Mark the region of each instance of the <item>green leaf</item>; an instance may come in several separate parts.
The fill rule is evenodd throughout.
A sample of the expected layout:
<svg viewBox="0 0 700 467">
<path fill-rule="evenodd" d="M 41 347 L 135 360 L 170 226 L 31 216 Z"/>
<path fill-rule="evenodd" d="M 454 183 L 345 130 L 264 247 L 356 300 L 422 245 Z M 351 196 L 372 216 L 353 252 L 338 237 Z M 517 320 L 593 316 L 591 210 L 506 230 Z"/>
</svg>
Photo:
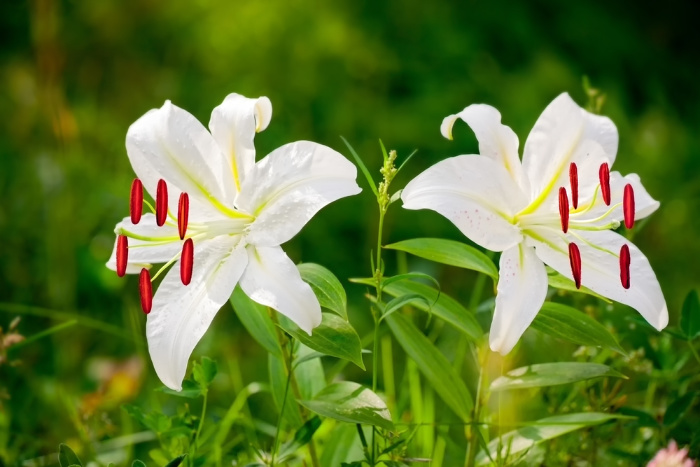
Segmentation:
<svg viewBox="0 0 700 467">
<path fill-rule="evenodd" d="M 202 389 L 200 385 L 194 381 L 190 379 L 185 379 L 182 384 L 182 391 L 176 391 L 172 389 L 165 386 L 162 386 L 156 389 L 157 391 L 171 395 L 184 398 L 195 399 L 202 395 Z"/>
<path fill-rule="evenodd" d="M 589 413 L 577 413 L 550 417 L 542 419 L 507 433 L 498 438 L 492 440 L 488 445 L 488 449 L 491 454 L 491 458 L 495 459 L 500 445 L 500 458 L 505 458 L 508 454 L 512 455 L 520 453 L 540 443 L 585 427 L 597 425 L 608 421 L 627 417 L 602 413 L 591 412 Z M 482 451 L 476 458 L 477 465 L 486 465 L 491 462 L 486 452 Z"/>
<path fill-rule="evenodd" d="M 429 311 L 432 304 L 424 297 L 418 294 L 407 294 L 405 295 L 399 295 L 387 303 L 384 307 L 383 313 L 379 320 L 380 322 L 396 311 L 407 305 L 420 303 L 427 307 Z"/>
<path fill-rule="evenodd" d="M 596 293 L 584 286 L 577 290 L 575 283 L 570 279 L 560 274 L 553 269 L 547 266 L 547 270 L 549 286 L 560 289 L 569 291 L 582 293 L 594 296 L 601 299 L 607 303 L 612 303 L 612 301 L 605 297 Z"/>
<path fill-rule="evenodd" d="M 304 263 L 297 266 L 303 280 L 309 284 L 318 299 L 321 306 L 337 314 L 347 321 L 347 300 L 346 293 L 341 283 L 333 273 L 324 267 L 313 263 Z"/>
<path fill-rule="evenodd" d="M 664 426 L 672 426 L 681 419 L 686 412 L 690 409 L 698 395 L 698 391 L 691 391 L 682 396 L 669 405 L 664 415 L 663 422 Z"/>
<path fill-rule="evenodd" d="M 146 467 L 146 464 L 142 461 L 137 459 L 133 461 L 131 467 Z"/>
<path fill-rule="evenodd" d="M 199 384 L 203 391 L 207 390 L 210 384 L 214 379 L 217 373 L 217 366 L 216 362 L 205 356 L 201 358 L 201 362 L 194 362 L 193 369 L 193 379 Z"/>
<path fill-rule="evenodd" d="M 403 281 L 390 284 L 382 290 L 392 296 L 399 296 L 409 294 L 417 294 L 422 296 L 426 299 L 430 306 L 422 302 L 416 302 L 412 305 L 423 311 L 430 311 L 431 314 L 443 320 L 466 335 L 472 340 L 477 340 L 483 336 L 483 331 L 473 314 L 452 298 L 427 285 L 409 281 Z"/>
<path fill-rule="evenodd" d="M 130 404 L 126 404 L 121 406 L 129 415 L 140 423 L 145 427 L 158 434 L 166 432 L 172 428 L 172 420 L 164 414 L 160 412 L 145 413 L 140 407 Z"/>
<path fill-rule="evenodd" d="M 334 383 L 326 387 L 311 400 L 298 401 L 308 409 L 317 414 L 344 422 L 374 425 L 389 430 L 395 429 L 390 414 L 384 401 L 371 390 L 353 382 L 346 381 Z"/>
<path fill-rule="evenodd" d="M 61 467 L 69 467 L 73 465 L 83 466 L 79 458 L 69 446 L 65 444 L 60 444 L 59 449 L 58 460 Z"/>
<path fill-rule="evenodd" d="M 183 454 L 179 456 L 170 461 L 165 467 L 178 467 L 183 461 L 187 454 Z"/>
<path fill-rule="evenodd" d="M 637 419 L 635 423 L 640 426 L 645 427 L 659 428 L 659 422 L 652 415 L 647 412 L 637 409 L 623 406 L 619 408 L 619 413 L 623 415 L 634 417 Z"/>
<path fill-rule="evenodd" d="M 351 361 L 364 370 L 364 364 L 362 360 L 362 350 L 360 338 L 350 323 L 331 313 L 322 313 L 322 321 L 320 325 L 313 329 L 311 337 L 297 326 L 292 321 L 280 314 L 279 318 L 280 326 L 287 332 L 306 346 L 321 353 Z"/>
<path fill-rule="evenodd" d="M 572 383 L 600 377 L 611 377 L 626 378 L 624 375 L 605 365 L 595 363 L 579 362 L 558 362 L 538 364 L 517 368 L 491 382 L 490 391 L 497 391 L 559 385 Z"/>
<path fill-rule="evenodd" d="M 418 367 L 433 388 L 443 400 L 463 421 L 467 422 L 470 418 L 470 413 L 473 407 L 473 400 L 465 384 L 447 359 L 415 326 L 407 317 L 401 314 L 392 314 L 386 320 L 398 342 L 411 359 L 415 361 Z"/>
<path fill-rule="evenodd" d="M 692 290 L 686 297 L 683 304 L 680 321 L 680 326 L 681 330 L 688 340 L 692 340 L 700 335 L 700 301 L 696 290 Z"/>
<path fill-rule="evenodd" d="M 403 251 L 429 260 L 444 264 L 477 271 L 488 275 L 496 281 L 498 280 L 498 271 L 492 260 L 479 250 L 471 246 L 457 241 L 434 238 L 418 238 L 399 242 L 385 246 L 385 248 Z"/>
<path fill-rule="evenodd" d="M 532 328 L 555 337 L 564 339 L 580 345 L 598 346 L 610 349 L 625 355 L 624 351 L 620 346 L 613 335 L 602 325 L 589 316 L 569 306 L 552 302 L 545 302 L 532 323 Z"/>
<path fill-rule="evenodd" d="M 341 136 L 341 138 L 350 151 L 353 157 L 360 168 L 366 179 L 369 185 L 375 196 L 379 196 L 378 192 L 377 187 L 369 171 L 360 157 L 349 143 L 345 138 Z"/>
<path fill-rule="evenodd" d="M 401 274 L 394 276 L 383 278 L 382 287 L 385 287 L 395 282 L 412 279 L 423 279 L 432 282 L 438 289 L 440 288 L 439 284 L 437 280 L 431 276 L 427 274 L 418 272 L 411 272 L 409 273 Z"/>
<path fill-rule="evenodd" d="M 309 443 L 321 424 L 321 419 L 317 416 L 315 416 L 310 419 L 300 428 L 295 433 L 293 439 L 286 443 L 281 447 L 279 456 L 276 462 L 283 463 L 295 453 L 299 449 Z"/>
<path fill-rule="evenodd" d="M 231 296 L 230 301 L 238 317 L 250 335 L 270 353 L 281 357 L 282 353 L 278 341 L 275 326 L 269 315 L 267 307 L 260 305 L 249 298 L 242 290 L 240 286 L 236 286 Z"/>
</svg>

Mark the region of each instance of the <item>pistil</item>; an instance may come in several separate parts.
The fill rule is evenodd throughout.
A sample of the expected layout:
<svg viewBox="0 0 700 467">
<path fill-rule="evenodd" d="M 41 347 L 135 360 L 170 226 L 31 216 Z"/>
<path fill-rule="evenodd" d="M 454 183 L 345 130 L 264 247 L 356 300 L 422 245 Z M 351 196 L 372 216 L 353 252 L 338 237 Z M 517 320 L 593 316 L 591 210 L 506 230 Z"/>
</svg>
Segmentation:
<svg viewBox="0 0 700 467">
<path fill-rule="evenodd" d="M 604 163 L 600 165 L 599 173 L 599 177 L 602 195 L 605 204 L 609 206 L 611 201 L 610 184 L 610 178 L 609 167 L 608 163 Z"/>
<path fill-rule="evenodd" d="M 128 259 L 128 241 L 127 237 L 123 235 L 119 235 L 117 240 L 116 263 L 116 269 L 118 277 L 123 277 L 126 271 Z"/>
<path fill-rule="evenodd" d="M 559 210 L 562 230 L 565 234 L 568 230 L 569 220 L 569 203 L 567 193 L 565 187 L 560 187 L 559 192 Z"/>
<path fill-rule="evenodd" d="M 183 245 L 182 253 L 180 263 L 180 270 L 181 280 L 183 285 L 187 286 L 191 282 L 193 266 L 193 242 L 191 238 L 188 238 Z"/>
<path fill-rule="evenodd" d="M 635 218 L 635 201 L 633 188 L 631 184 L 627 184 L 624 189 L 623 198 L 623 203 L 624 221 L 626 229 L 630 229 L 634 226 Z"/>
<path fill-rule="evenodd" d="M 139 288 L 142 309 L 146 315 L 151 312 L 152 306 L 152 287 L 150 275 L 148 269 L 144 268 L 141 271 L 139 278 Z"/>
<path fill-rule="evenodd" d="M 571 242 L 569 245 L 569 254 L 570 262 L 572 273 L 575 283 L 577 289 L 580 289 L 581 285 L 581 259 L 580 252 L 578 247 L 575 243 Z"/>
<path fill-rule="evenodd" d="M 178 210 L 178 229 L 179 235 L 181 240 L 184 239 L 186 232 L 188 224 L 189 200 L 188 194 L 186 192 L 182 192 L 179 199 Z"/>
<path fill-rule="evenodd" d="M 624 244 L 621 248 L 619 257 L 620 265 L 620 277 L 622 286 L 626 289 L 630 289 L 630 263 L 631 261 L 629 248 L 627 244 Z"/>
<path fill-rule="evenodd" d="M 131 222 L 134 224 L 138 224 L 140 220 L 142 215 L 143 203 L 143 186 L 141 181 L 137 178 L 132 182 L 130 197 L 130 212 Z"/>
<path fill-rule="evenodd" d="M 162 226 L 165 222 L 167 217 L 168 205 L 168 200 L 167 185 L 164 179 L 160 179 L 157 186 L 156 203 L 156 222 L 158 226 Z"/>
<path fill-rule="evenodd" d="M 574 209 L 578 209 L 578 177 L 577 166 L 573 161 L 570 165 L 569 172 L 572 203 Z"/>
</svg>

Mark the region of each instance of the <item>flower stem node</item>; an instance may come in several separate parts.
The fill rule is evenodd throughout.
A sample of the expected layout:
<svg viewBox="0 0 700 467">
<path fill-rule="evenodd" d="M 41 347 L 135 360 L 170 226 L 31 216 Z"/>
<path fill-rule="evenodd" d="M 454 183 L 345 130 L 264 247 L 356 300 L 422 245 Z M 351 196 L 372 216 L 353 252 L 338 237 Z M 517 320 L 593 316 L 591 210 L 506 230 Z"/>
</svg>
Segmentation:
<svg viewBox="0 0 700 467">
<path fill-rule="evenodd" d="M 579 106 L 566 94 L 562 94 L 547 106 L 526 139 L 520 159 L 518 136 L 502 120 L 499 111 L 486 104 L 474 104 L 443 120 L 443 134 L 449 137 L 454 123 L 460 118 L 472 128 L 479 143 L 479 155 L 462 155 L 446 159 L 429 168 L 407 184 L 401 195 L 405 209 L 432 209 L 447 218 L 466 236 L 483 248 L 502 253 L 494 314 L 489 339 L 492 350 L 505 354 L 511 350 L 535 317 L 547 296 L 548 284 L 546 265 L 572 280 L 578 288 L 585 287 L 600 295 L 634 308 L 656 329 L 663 329 L 668 323 L 668 309 L 656 276 L 642 252 L 624 237 L 613 231 L 622 221 L 630 229 L 636 220 L 651 215 L 660 205 L 648 194 L 636 174 L 624 175 L 609 171 L 616 158 L 619 137 L 615 125 L 609 118 L 588 112 Z"/>
</svg>

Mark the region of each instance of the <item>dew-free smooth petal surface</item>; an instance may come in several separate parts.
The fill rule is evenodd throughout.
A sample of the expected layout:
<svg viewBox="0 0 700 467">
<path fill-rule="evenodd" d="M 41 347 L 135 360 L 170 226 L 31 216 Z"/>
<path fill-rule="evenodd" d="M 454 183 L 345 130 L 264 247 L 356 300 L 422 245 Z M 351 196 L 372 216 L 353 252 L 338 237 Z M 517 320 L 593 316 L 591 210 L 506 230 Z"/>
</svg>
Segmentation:
<svg viewBox="0 0 700 467">
<path fill-rule="evenodd" d="M 127 234 L 153 239 L 147 240 L 136 238 L 128 238 L 128 259 L 126 273 L 131 274 L 139 274 L 142 268 L 150 268 L 152 264 L 165 263 L 169 261 L 182 250 L 182 242 L 179 237 L 177 227 L 167 223 L 161 227 L 157 227 L 154 215 L 149 213 L 142 216 L 139 224 L 132 224 L 130 217 L 124 218 L 115 228 L 116 235 Z M 116 271 L 116 239 L 115 245 L 107 264 L 108 268 Z"/>
<path fill-rule="evenodd" d="M 577 237 L 546 228 L 533 229 L 538 239 L 529 238 L 527 242 L 536 247 L 537 256 L 548 265 L 566 277 L 572 278 L 568 254 L 567 240 L 576 242 L 580 251 L 582 264 L 581 281 L 582 285 L 607 298 L 628 305 L 636 310 L 657 330 L 663 329 L 668 323 L 668 312 L 666 303 L 657 278 L 647 259 L 639 249 L 625 238 L 612 231 L 576 231 Z M 630 289 L 622 288 L 620 277 L 619 252 L 623 244 L 627 244 L 631 254 L 630 269 Z"/>
<path fill-rule="evenodd" d="M 208 328 L 219 309 L 227 302 L 246 265 L 248 256 L 243 245 L 237 245 L 238 239 L 227 236 L 221 236 L 194 245 L 194 265 L 191 283 L 186 287 L 181 283 L 179 261 L 173 265 L 159 286 L 153 300 L 153 308 L 148 316 L 146 329 L 149 351 L 156 372 L 163 383 L 171 389 L 180 390 L 182 381 L 185 375 L 189 358 L 194 348 Z"/>
<path fill-rule="evenodd" d="M 491 327 L 489 339 L 491 349 L 504 355 L 511 351 L 519 339 L 538 313 L 545 299 L 547 291 L 547 274 L 544 264 L 537 256 L 534 249 L 521 243 L 504 251 L 501 256 L 499 276 L 493 321 Z"/>
<path fill-rule="evenodd" d="M 221 215 L 223 211 L 233 208 L 233 184 L 230 174 L 230 166 L 213 137 L 199 121 L 188 112 L 167 101 L 161 108 L 149 111 L 129 127 L 126 139 L 127 153 L 135 173 L 141 180 L 146 191 L 155 199 L 157 183 L 159 179 L 163 179 L 168 183 L 169 207 L 172 212 L 177 212 L 177 205 L 180 193 L 184 191 L 188 193 L 190 200 L 190 219 L 195 220 Z"/>
<path fill-rule="evenodd" d="M 527 198 L 513 181 L 509 174 L 500 163 L 489 157 L 477 155 L 463 155 L 444 160 L 429 168 L 411 181 L 402 192 L 403 207 L 407 209 L 431 209 L 446 217 L 465 235 L 473 241 L 485 248 L 496 251 L 502 251 L 520 242 L 522 238 L 519 229 L 510 222 L 509 218 L 523 208 Z"/>
<path fill-rule="evenodd" d="M 483 104 L 473 104 L 458 113 L 445 118 L 441 126 L 441 132 L 447 139 L 452 139 L 452 127 L 457 119 L 462 119 L 474 132 L 479 143 L 479 149 L 480 155 L 492 158 L 501 164 L 525 193 L 529 192 L 529 185 L 524 175 L 518 152 L 519 141 L 517 136 L 511 128 L 501 123 L 501 114 L 494 107 Z"/>
<path fill-rule="evenodd" d="M 531 200 L 556 198 L 559 187 L 569 187 L 569 166 L 572 161 L 577 164 L 580 194 L 592 193 L 599 182 L 598 171 L 601 164 L 606 161 L 611 167 L 616 157 L 618 145 L 618 132 L 613 122 L 607 117 L 591 114 L 577 105 L 568 94 L 564 93 L 555 98 L 544 110 L 526 140 L 522 162 L 524 171 L 530 183 Z"/>
<path fill-rule="evenodd" d="M 320 305 L 310 286 L 302 280 L 299 272 L 294 264 L 280 247 L 255 247 L 250 245 L 246 248 L 248 256 L 248 265 L 240 281 L 240 285 L 244 292 L 253 300 L 263 305 L 271 307 L 289 318 L 308 334 L 312 334 L 312 329 L 321 323 L 322 318 Z"/>
<path fill-rule="evenodd" d="M 257 163 L 249 176 L 244 183 L 237 202 L 240 207 L 250 213 L 256 215 L 256 219 L 249 229 L 248 242 L 259 246 L 277 246 L 291 239 L 321 208 L 338 199 L 356 194 L 361 191 L 356 182 L 357 171 L 355 166 L 339 153 L 326 146 L 306 141 L 300 141 L 282 146 Z"/>
<path fill-rule="evenodd" d="M 270 122 L 272 114 L 272 105 L 267 97 L 248 98 L 239 94 L 232 93 L 227 96 L 222 103 L 213 110 L 209 124 L 212 135 L 227 158 L 230 167 L 228 174 L 233 182 L 232 185 L 237 195 L 246 176 L 255 164 L 255 157 L 254 138 L 256 133 L 264 130 Z"/>
</svg>

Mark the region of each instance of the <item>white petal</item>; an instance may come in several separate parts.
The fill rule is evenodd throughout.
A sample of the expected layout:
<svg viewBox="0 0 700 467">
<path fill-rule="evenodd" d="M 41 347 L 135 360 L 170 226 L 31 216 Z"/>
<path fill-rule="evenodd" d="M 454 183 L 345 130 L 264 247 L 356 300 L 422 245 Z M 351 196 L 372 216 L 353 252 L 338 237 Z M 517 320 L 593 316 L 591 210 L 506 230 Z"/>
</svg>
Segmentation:
<svg viewBox="0 0 700 467">
<path fill-rule="evenodd" d="M 310 286 L 302 280 L 297 268 L 280 247 L 256 247 L 251 245 L 247 247 L 248 253 L 248 265 L 240 281 L 240 285 L 244 292 L 253 300 L 263 305 L 271 307 L 286 316 L 294 322 L 303 330 L 311 335 L 313 329 L 321 323 L 322 316 L 319 303 Z"/>
<path fill-rule="evenodd" d="M 579 107 L 565 92 L 557 97 L 542 113 L 528 137 L 525 144 L 522 164 L 531 189 L 531 199 L 540 203 L 549 198 L 557 198 L 559 187 L 569 187 L 569 167 L 571 162 L 576 162 L 578 171 L 579 192 L 584 198 L 588 192 L 592 194 L 598 182 L 598 171 L 601 164 L 606 161 L 611 167 L 615 159 L 618 145 L 618 135 L 616 127 L 609 118 L 592 114 Z"/>
<path fill-rule="evenodd" d="M 242 245 L 235 247 L 237 239 L 226 235 L 200 243 L 194 243 L 194 265 L 191 283 L 186 287 L 181 283 L 179 262 L 173 266 L 161 283 L 154 297 L 152 310 L 148 316 L 146 330 L 149 350 L 154 367 L 161 381 L 171 389 L 180 390 L 191 353 L 208 328 L 217 312 L 228 300 L 246 265 L 247 255 Z"/>
<path fill-rule="evenodd" d="M 153 240 L 146 240 L 134 238 L 128 238 L 128 257 L 126 273 L 131 274 L 139 273 L 143 267 L 150 268 L 152 264 L 165 263 L 174 258 L 182 250 L 182 242 L 179 237 L 177 227 L 167 223 L 160 227 L 156 225 L 155 216 L 149 213 L 142 216 L 139 224 L 133 224 L 128 216 L 115 227 L 115 233 L 149 238 Z M 109 269 L 116 270 L 116 241 L 110 258 L 106 264 Z"/>
<path fill-rule="evenodd" d="M 461 232 L 473 241 L 485 248 L 495 251 L 502 251 L 520 242 L 522 238 L 520 231 L 510 220 L 526 203 L 526 197 L 512 180 L 504 167 L 494 160 L 485 156 L 472 155 L 454 157 L 439 162 L 419 175 L 408 184 L 401 194 L 405 209 L 431 209 L 443 215 L 459 228 Z"/>
<path fill-rule="evenodd" d="M 489 339 L 491 349 L 504 355 L 511 351 L 519 339 L 538 313 L 546 297 L 548 282 L 545 266 L 535 253 L 534 248 L 526 246 L 521 243 L 504 251 L 501 256 L 499 278 L 493 321 L 491 327 Z"/>
<path fill-rule="evenodd" d="M 638 311 L 651 325 L 660 330 L 668 324 L 668 312 L 666 303 L 658 281 L 647 259 L 637 247 L 619 234 L 608 230 L 602 231 L 576 231 L 577 238 L 570 235 L 565 236 L 559 231 L 553 229 L 542 228 L 534 230 L 539 240 L 528 238 L 528 242 L 535 246 L 537 254 L 540 259 L 566 277 L 573 278 L 569 262 L 567 239 L 576 243 L 580 251 L 582 264 L 581 283 L 595 292 L 610 299 L 627 305 Z M 619 254 L 622 244 L 628 244 L 630 251 L 630 289 L 622 288 L 620 277 Z"/>
<path fill-rule="evenodd" d="M 190 220 L 205 219 L 226 212 L 232 208 L 235 192 L 231 179 L 228 161 L 221 152 L 216 142 L 203 125 L 189 113 L 167 101 L 161 108 L 151 110 L 130 126 L 126 140 L 127 152 L 133 168 L 148 193 L 155 199 L 157 183 L 159 179 L 164 179 L 168 185 L 169 210 L 176 213 L 179 195 L 183 190 L 188 193 L 190 200 Z"/>
<path fill-rule="evenodd" d="M 355 166 L 342 155 L 328 147 L 308 141 L 300 141 L 282 146 L 257 163 L 250 175 L 244 183 L 237 201 L 238 206 L 250 213 L 256 215 L 256 219 L 249 229 L 248 242 L 260 246 L 276 246 L 289 240 L 323 207 L 340 198 L 356 194 L 361 191 L 356 182 L 357 171 Z"/>
<path fill-rule="evenodd" d="M 238 94 L 229 94 L 221 104 L 213 110 L 209 124 L 212 135 L 227 158 L 230 167 L 228 172 L 234 181 L 236 193 L 240 192 L 240 187 L 249 171 L 253 168 L 255 161 L 254 137 L 256 132 L 262 132 L 270 122 L 272 114 L 272 105 L 268 98 L 263 96 L 256 99 L 248 98 Z"/>
<path fill-rule="evenodd" d="M 479 143 L 480 155 L 492 158 L 504 166 L 513 179 L 525 193 L 529 192 L 529 185 L 525 179 L 521 163 L 518 154 L 518 138 L 511 128 L 501 123 L 501 115 L 494 107 L 483 104 L 475 104 L 467 107 L 457 114 L 446 117 L 441 126 L 441 132 L 447 139 L 452 139 L 452 128 L 456 119 L 461 118 L 474 132 Z"/>
</svg>

